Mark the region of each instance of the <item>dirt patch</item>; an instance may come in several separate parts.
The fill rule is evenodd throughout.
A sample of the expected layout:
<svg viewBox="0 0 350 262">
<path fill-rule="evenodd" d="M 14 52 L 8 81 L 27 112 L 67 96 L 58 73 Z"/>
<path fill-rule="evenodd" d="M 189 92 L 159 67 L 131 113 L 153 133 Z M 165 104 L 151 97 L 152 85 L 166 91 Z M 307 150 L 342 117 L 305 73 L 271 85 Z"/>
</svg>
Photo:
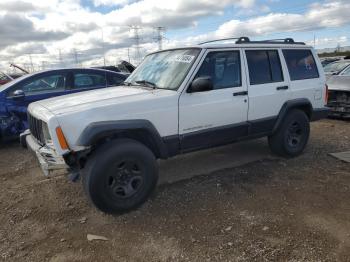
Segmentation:
<svg viewBox="0 0 350 262">
<path fill-rule="evenodd" d="M 71 183 L 61 176 L 48 180 L 42 176 L 33 156 L 15 144 L 0 148 L 0 180 L 1 184 L 0 199 L 0 260 L 13 261 L 280 261 L 350 261 L 350 165 L 332 158 L 327 153 L 350 150 L 350 122 L 327 120 L 313 124 L 309 146 L 302 156 L 292 159 L 269 159 L 234 168 L 226 168 L 187 180 L 160 186 L 151 200 L 138 210 L 122 216 L 109 216 L 97 211 L 87 202 L 80 183 Z M 94 234 L 107 237 L 108 241 L 87 241 L 86 234 Z"/>
</svg>

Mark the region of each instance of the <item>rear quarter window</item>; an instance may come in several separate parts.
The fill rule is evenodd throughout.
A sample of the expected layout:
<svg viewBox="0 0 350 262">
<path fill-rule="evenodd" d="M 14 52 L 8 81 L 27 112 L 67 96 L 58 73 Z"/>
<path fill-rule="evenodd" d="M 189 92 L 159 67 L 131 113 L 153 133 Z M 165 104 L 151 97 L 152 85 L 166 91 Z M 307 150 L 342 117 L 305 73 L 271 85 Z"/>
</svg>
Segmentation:
<svg viewBox="0 0 350 262">
<path fill-rule="evenodd" d="M 288 69 L 291 81 L 308 79 L 319 78 L 319 74 L 317 66 L 311 50 L 300 50 L 285 49 L 283 52 Z"/>
</svg>

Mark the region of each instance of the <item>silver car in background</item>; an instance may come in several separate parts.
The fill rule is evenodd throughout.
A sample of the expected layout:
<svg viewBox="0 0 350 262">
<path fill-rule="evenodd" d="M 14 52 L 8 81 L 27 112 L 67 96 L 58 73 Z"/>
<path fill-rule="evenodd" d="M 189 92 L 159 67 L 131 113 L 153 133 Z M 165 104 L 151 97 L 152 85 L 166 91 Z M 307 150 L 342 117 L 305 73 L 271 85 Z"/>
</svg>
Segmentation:
<svg viewBox="0 0 350 262">
<path fill-rule="evenodd" d="M 331 109 L 329 116 L 332 117 L 337 117 L 345 119 L 350 119 L 350 67 L 349 64 L 346 68 L 339 73 L 335 75 L 331 75 L 327 80 L 328 88 L 328 105 Z"/>
</svg>

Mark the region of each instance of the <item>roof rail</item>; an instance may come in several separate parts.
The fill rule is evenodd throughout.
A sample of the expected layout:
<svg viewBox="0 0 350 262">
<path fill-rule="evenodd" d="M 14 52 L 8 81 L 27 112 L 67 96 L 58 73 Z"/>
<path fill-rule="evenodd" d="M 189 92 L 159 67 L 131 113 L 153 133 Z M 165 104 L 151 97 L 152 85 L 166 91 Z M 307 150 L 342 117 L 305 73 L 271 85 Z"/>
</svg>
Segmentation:
<svg viewBox="0 0 350 262">
<path fill-rule="evenodd" d="M 209 43 L 217 42 L 221 41 L 236 40 L 236 44 L 239 41 L 243 42 L 245 41 L 249 42 L 250 41 L 248 37 L 237 37 L 239 38 L 235 37 L 237 38 L 227 38 L 212 40 L 199 43 L 199 45 L 201 45 Z"/>
<path fill-rule="evenodd" d="M 201 45 L 209 43 L 223 41 L 232 40 L 236 40 L 235 44 L 288 44 L 305 45 L 305 43 L 303 42 L 295 42 L 294 39 L 290 38 L 280 39 L 260 40 L 256 41 L 252 41 L 247 37 L 241 37 L 237 38 L 228 38 L 213 40 L 200 43 L 198 44 Z"/>
</svg>

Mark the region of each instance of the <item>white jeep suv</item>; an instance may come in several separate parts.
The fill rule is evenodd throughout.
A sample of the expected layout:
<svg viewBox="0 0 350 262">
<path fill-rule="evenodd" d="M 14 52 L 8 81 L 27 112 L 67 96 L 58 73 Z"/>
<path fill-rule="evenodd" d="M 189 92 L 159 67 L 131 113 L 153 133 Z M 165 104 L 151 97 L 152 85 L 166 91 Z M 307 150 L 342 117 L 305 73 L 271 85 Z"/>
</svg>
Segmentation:
<svg viewBox="0 0 350 262">
<path fill-rule="evenodd" d="M 326 117 L 328 112 L 326 107 L 327 91 L 323 69 L 315 51 L 310 46 L 288 39 L 283 40 L 251 41 L 246 37 L 241 37 L 231 44 L 221 44 L 205 43 L 197 46 L 165 50 L 149 54 L 138 68 L 133 72 L 122 86 L 97 90 L 40 101 L 30 104 L 28 111 L 30 129 L 21 135 L 21 141 L 35 151 L 45 174 L 50 174 L 53 169 L 67 168 L 74 179 L 82 175 L 83 186 L 88 197 L 97 208 L 108 213 L 121 213 L 137 207 L 145 202 L 156 185 L 158 173 L 157 159 L 165 159 L 176 155 L 230 143 L 241 140 L 267 136 L 270 148 L 276 154 L 291 157 L 299 155 L 304 149 L 308 141 L 310 129 L 309 122 Z"/>
</svg>

